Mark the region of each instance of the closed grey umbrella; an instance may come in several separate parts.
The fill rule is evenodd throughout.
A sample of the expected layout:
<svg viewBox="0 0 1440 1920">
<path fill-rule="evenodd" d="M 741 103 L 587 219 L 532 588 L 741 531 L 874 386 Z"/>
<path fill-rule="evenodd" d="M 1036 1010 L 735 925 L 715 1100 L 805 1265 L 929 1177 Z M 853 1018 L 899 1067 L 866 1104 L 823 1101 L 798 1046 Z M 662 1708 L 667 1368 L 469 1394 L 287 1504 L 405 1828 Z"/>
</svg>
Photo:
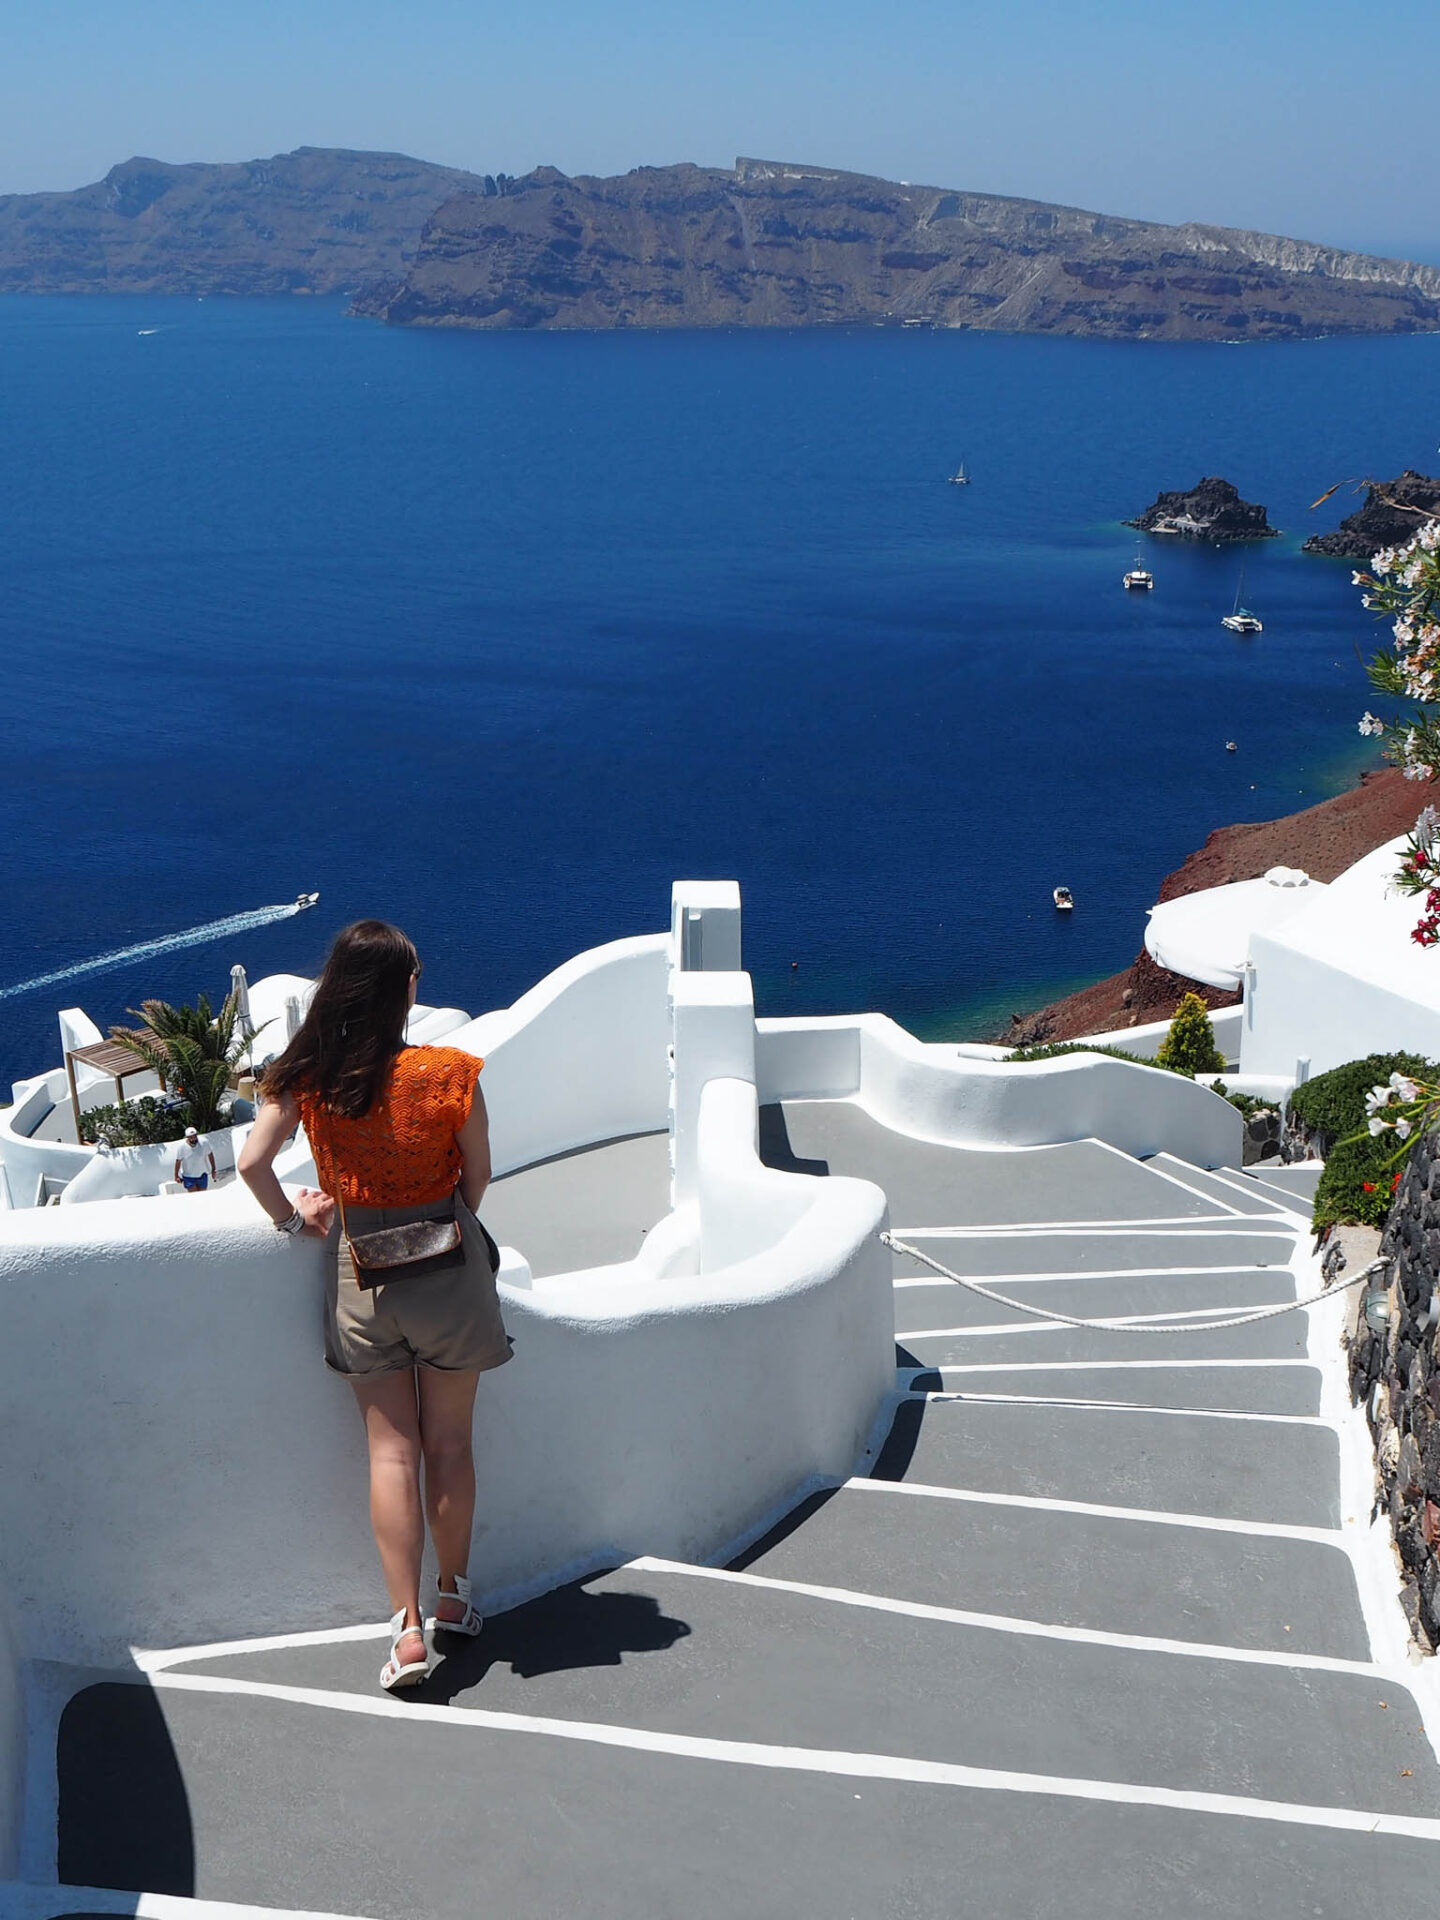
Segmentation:
<svg viewBox="0 0 1440 1920">
<path fill-rule="evenodd" d="M 248 982 L 244 965 L 236 964 L 230 969 L 231 985 L 231 993 L 235 997 L 238 1019 L 246 1027 L 251 1026 L 251 1018 Z"/>
<path fill-rule="evenodd" d="M 287 1043 L 298 1032 L 303 1020 L 299 996 L 292 995 L 286 997 L 284 1004 L 286 1039 Z"/>
</svg>

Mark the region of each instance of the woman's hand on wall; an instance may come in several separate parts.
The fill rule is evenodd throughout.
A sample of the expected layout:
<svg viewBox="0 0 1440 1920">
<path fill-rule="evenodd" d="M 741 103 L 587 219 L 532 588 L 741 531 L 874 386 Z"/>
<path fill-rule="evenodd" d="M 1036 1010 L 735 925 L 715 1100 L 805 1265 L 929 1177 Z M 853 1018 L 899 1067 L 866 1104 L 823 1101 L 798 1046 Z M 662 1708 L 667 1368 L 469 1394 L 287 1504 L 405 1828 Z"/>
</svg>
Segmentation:
<svg viewBox="0 0 1440 1920">
<path fill-rule="evenodd" d="M 305 1222 L 304 1232 L 321 1238 L 328 1235 L 337 1208 L 332 1197 L 319 1190 L 303 1188 L 297 1193 L 295 1205 Z"/>
</svg>

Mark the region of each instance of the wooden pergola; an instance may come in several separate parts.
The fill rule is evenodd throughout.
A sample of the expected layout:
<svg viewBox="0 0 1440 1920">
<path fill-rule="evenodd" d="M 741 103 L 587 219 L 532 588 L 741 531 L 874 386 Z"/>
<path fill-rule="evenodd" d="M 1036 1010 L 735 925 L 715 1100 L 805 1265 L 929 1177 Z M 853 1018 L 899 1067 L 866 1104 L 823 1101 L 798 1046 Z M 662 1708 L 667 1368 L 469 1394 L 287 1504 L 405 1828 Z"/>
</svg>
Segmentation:
<svg viewBox="0 0 1440 1920">
<path fill-rule="evenodd" d="M 72 1110 L 78 1139 L 80 1114 L 75 1068 L 77 1063 L 95 1067 L 114 1078 L 117 1104 L 122 1104 L 124 1099 L 123 1083 L 127 1078 L 155 1070 L 131 1049 L 114 1040 L 105 1040 L 66 1050 L 64 1057 Z M 161 1091 L 165 1090 L 164 1074 L 159 1073 Z"/>
</svg>

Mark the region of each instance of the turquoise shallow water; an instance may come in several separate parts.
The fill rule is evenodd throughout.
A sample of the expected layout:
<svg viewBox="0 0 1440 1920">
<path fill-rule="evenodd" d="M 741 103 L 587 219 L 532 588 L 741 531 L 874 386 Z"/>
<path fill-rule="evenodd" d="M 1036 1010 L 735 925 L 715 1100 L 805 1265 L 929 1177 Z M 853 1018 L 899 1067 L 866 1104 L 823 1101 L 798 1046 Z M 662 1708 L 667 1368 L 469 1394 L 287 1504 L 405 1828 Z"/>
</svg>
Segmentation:
<svg viewBox="0 0 1440 1920">
<path fill-rule="evenodd" d="M 1433 465 L 1440 338 L 1187 348 L 922 333 L 476 336 L 386 331 L 319 302 L 0 300 L 1 985 L 317 887 L 321 911 L 77 981 L 71 992 L 103 1025 L 145 994 L 220 993 L 236 957 L 253 972 L 314 967 L 335 924 L 374 911 L 407 925 L 427 955 L 426 996 L 476 1009 L 505 1002 L 581 946 L 664 924 L 672 876 L 736 876 L 745 888 L 747 957 L 764 1011 L 883 1008 L 925 1033 L 957 1031 L 1126 963 L 1159 880 L 1216 825 L 1289 811 L 1346 783 L 1365 758 L 1353 725 L 1368 696 L 1357 654 L 1376 638 L 1343 565 L 1298 555 L 1299 538 L 1348 508 L 1305 509 L 1334 480 Z M 1236 591 L 1237 553 L 1151 543 L 1155 594 L 1119 590 L 1135 544 L 1120 518 L 1207 471 L 1226 474 L 1288 534 L 1250 552 L 1246 598 L 1266 619 L 1263 638 L 1240 642 L 1218 626 Z M 0 1002 L 0 1076 L 54 1057 L 54 988 Z M 1048 894 L 1063 879 L 1080 907 L 1058 923 Z M 962 455 L 975 484 L 943 484 Z"/>
</svg>

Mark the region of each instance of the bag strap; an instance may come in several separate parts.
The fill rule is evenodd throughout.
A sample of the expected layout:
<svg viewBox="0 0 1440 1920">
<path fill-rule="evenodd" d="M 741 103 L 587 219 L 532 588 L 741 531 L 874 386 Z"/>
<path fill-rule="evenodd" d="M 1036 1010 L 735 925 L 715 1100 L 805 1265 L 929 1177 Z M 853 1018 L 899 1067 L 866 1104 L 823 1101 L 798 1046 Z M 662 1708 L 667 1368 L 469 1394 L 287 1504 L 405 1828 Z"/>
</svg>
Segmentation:
<svg viewBox="0 0 1440 1920">
<path fill-rule="evenodd" d="M 336 1192 L 334 1196 L 340 1217 L 342 1235 L 348 1243 L 350 1238 L 346 1219 L 343 1195 L 343 1176 L 335 1169 L 335 1178 Z"/>
</svg>

